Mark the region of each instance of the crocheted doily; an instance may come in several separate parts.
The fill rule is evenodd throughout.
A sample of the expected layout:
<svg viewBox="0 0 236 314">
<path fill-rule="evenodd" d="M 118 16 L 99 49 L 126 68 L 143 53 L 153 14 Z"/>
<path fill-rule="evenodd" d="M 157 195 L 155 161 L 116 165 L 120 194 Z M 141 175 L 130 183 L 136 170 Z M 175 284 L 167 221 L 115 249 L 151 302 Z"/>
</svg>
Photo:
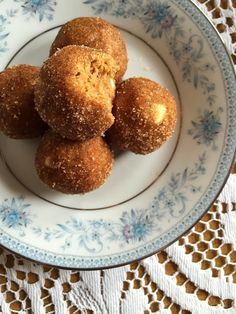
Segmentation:
<svg viewBox="0 0 236 314">
<path fill-rule="evenodd" d="M 61 270 L 40 265 L 19 258 L 2 249 L 0 251 L 0 312 L 4 314 L 13 313 L 49 313 L 64 314 L 69 313 L 106 314 L 180 313 L 184 314 L 193 313 L 236 313 L 236 173 L 236 166 L 217 202 L 195 227 L 189 233 L 167 249 L 143 261 L 119 268 L 109 270 L 88 272 Z M 199 0 L 198 4 L 203 11 L 207 13 L 217 27 L 236 65 L 236 0 Z"/>
</svg>

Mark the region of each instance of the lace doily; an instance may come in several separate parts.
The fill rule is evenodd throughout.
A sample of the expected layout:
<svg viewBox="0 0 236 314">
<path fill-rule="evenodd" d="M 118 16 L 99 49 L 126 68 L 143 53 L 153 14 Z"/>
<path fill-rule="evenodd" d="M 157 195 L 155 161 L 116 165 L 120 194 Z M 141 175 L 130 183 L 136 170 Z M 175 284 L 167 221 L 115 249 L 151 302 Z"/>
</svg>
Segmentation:
<svg viewBox="0 0 236 314">
<path fill-rule="evenodd" d="M 64 314 L 68 313 L 81 314 L 126 314 L 171 313 L 175 314 L 204 313 L 236 313 L 236 173 L 236 165 L 225 187 L 214 206 L 189 233 L 167 249 L 143 261 L 119 268 L 93 272 L 61 270 L 40 265 L 24 260 L 2 249 L 0 251 L 0 313 L 6 314 L 15 313 L 33 313 L 38 314 L 49 313 Z M 236 0 L 198 0 L 197 4 L 212 19 L 221 35 L 236 65 Z"/>
</svg>

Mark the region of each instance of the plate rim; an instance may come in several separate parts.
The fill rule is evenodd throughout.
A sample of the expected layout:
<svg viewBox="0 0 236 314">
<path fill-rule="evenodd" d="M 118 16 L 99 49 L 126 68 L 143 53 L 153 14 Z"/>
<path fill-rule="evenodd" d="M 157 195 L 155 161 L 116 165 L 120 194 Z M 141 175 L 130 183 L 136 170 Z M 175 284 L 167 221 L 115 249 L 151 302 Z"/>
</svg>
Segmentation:
<svg viewBox="0 0 236 314">
<path fill-rule="evenodd" d="M 92 267 L 89 266 L 85 268 L 81 267 L 73 267 L 65 266 L 61 264 L 55 264 L 48 262 L 44 262 L 42 256 L 42 259 L 34 259 L 27 255 L 21 254 L 20 249 L 17 251 L 10 248 L 1 243 L 0 244 L 5 249 L 26 259 L 27 260 L 41 264 L 59 268 L 63 269 L 88 270 L 95 270 L 115 268 L 129 264 L 133 262 L 139 261 L 146 258 L 151 256 L 171 245 L 180 239 L 184 235 L 188 233 L 193 227 L 208 211 L 212 206 L 218 197 L 227 181 L 231 171 L 233 165 L 235 160 L 236 147 L 235 146 L 233 156 L 231 162 L 227 162 L 227 168 L 229 168 L 227 174 L 225 175 L 223 183 L 221 184 L 218 192 L 211 203 L 206 209 L 187 230 L 184 231 L 173 240 L 171 240 L 168 244 L 164 245 L 151 253 L 140 257 L 135 259 L 132 259 L 123 263 L 117 263 L 112 265 L 106 266 L 100 265 L 102 266 Z M 208 15 L 203 11 L 200 8 L 193 0 L 186 0 L 189 2 L 198 10 L 208 23 L 209 25 L 220 40 L 221 44 L 224 49 L 224 53 L 227 55 L 231 65 L 235 80 L 236 82 L 236 77 L 235 66 L 228 50 L 220 34 L 217 30 L 214 24 Z M 30 42 L 34 38 L 32 38 L 26 42 L 14 55 L 9 62 L 10 62 L 15 55 L 21 49 Z M 71 257 L 68 255 L 67 259 Z M 49 254 L 53 254 L 50 251 Z M 58 253 L 53 253 L 56 255 Z M 200 30 L 202 29 L 198 27 Z M 30 246 L 29 249 L 30 252 Z M 28 254 L 28 252 L 25 253 Z M 96 257 L 93 258 L 96 259 Z"/>
<path fill-rule="evenodd" d="M 8 248 L 2 244 L 0 242 L 0 247 L 1 247 L 7 250 L 12 254 L 16 254 L 20 257 L 30 262 L 36 263 L 42 266 L 46 266 L 53 267 L 64 270 L 92 271 L 105 270 L 114 269 L 120 267 L 126 266 L 133 263 L 138 262 L 147 258 L 151 257 L 161 251 L 164 250 L 175 243 L 176 242 L 186 234 L 188 234 L 191 230 L 197 223 L 201 221 L 201 220 L 211 208 L 215 202 L 222 191 L 222 190 L 224 186 L 227 182 L 233 168 L 235 162 L 234 158 L 229 171 L 229 172 L 226 177 L 223 186 L 212 203 L 205 211 L 197 221 L 179 236 L 178 237 L 162 247 L 152 253 L 149 254 L 144 256 L 127 262 L 115 264 L 116 265 L 102 266 L 88 268 L 78 267 L 73 267 L 61 266 L 57 264 L 48 263 L 43 261 L 31 258 Z"/>
</svg>

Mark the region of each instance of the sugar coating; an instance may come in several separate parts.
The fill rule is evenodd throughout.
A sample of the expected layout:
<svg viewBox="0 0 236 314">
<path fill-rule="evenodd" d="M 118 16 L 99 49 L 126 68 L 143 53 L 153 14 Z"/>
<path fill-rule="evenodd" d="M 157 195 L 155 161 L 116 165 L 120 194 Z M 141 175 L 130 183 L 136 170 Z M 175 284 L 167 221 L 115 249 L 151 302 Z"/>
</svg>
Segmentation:
<svg viewBox="0 0 236 314">
<path fill-rule="evenodd" d="M 117 81 L 120 81 L 127 69 L 128 59 L 126 47 L 125 43 L 121 36 L 120 31 L 112 25 L 106 21 L 98 17 L 80 17 L 68 22 L 61 28 L 54 41 L 51 47 L 50 55 L 54 54 L 57 50 L 62 48 L 68 45 L 82 45 L 90 47 L 102 51 L 111 55 L 118 64 L 120 68 L 115 77 Z"/>
<path fill-rule="evenodd" d="M 63 48 L 57 52 L 45 62 L 40 72 L 40 77 L 35 89 L 35 97 L 36 109 L 41 117 L 52 129 L 63 137 L 74 140 L 86 140 L 94 137 L 103 135 L 106 130 L 113 124 L 114 120 L 112 113 L 112 102 L 115 96 L 115 85 L 114 81 L 118 66 L 111 56 L 107 54 L 88 47 L 72 45 Z"/>
<path fill-rule="evenodd" d="M 129 150 L 138 154 L 147 154 L 153 152 L 157 149 L 170 138 L 174 131 L 176 123 L 176 103 L 174 98 L 169 91 L 158 84 L 146 78 L 131 78 L 121 83 L 117 90 L 116 97 L 114 101 L 113 114 L 115 117 L 115 122 L 107 133 L 108 139 L 122 150 Z"/>
<path fill-rule="evenodd" d="M 46 128 L 45 123 L 40 118 L 35 109 L 34 100 L 34 87 L 39 74 L 39 68 L 28 65 L 17 65 L 0 73 L 0 130 L 6 135 L 15 139 L 23 139 L 36 137 L 43 133 Z"/>
<path fill-rule="evenodd" d="M 35 162 L 37 172 L 41 180 L 52 189 L 65 193 L 70 194 L 86 193 L 99 187 L 104 183 L 111 172 L 114 160 L 112 151 L 103 139 L 99 137 L 83 142 L 73 141 L 65 139 L 51 130 L 50 130 L 45 133 L 37 150 Z"/>
</svg>

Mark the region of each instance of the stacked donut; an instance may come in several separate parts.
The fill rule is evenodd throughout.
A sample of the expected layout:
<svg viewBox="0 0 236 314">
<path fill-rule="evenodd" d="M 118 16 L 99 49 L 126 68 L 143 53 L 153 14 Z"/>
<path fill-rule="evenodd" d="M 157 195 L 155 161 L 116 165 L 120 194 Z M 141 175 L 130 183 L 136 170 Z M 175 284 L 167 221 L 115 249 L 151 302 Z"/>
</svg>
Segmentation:
<svg viewBox="0 0 236 314">
<path fill-rule="evenodd" d="M 127 68 L 128 60 L 126 46 L 118 30 L 107 22 L 100 18 L 82 17 L 66 23 L 60 30 L 51 46 L 50 55 L 41 68 L 28 65 L 17 65 L 0 73 L 0 130 L 6 135 L 12 138 L 19 139 L 33 138 L 43 134 L 36 154 L 35 163 L 37 172 L 41 180 L 51 188 L 64 193 L 72 194 L 89 192 L 101 186 L 106 180 L 111 172 L 114 161 L 113 152 L 106 142 L 105 138 L 112 144 L 123 150 L 128 150 L 138 154 L 147 154 L 155 151 L 173 134 L 176 122 L 176 103 L 169 91 L 153 81 L 143 78 L 131 78 L 122 82 L 122 78 Z"/>
</svg>

